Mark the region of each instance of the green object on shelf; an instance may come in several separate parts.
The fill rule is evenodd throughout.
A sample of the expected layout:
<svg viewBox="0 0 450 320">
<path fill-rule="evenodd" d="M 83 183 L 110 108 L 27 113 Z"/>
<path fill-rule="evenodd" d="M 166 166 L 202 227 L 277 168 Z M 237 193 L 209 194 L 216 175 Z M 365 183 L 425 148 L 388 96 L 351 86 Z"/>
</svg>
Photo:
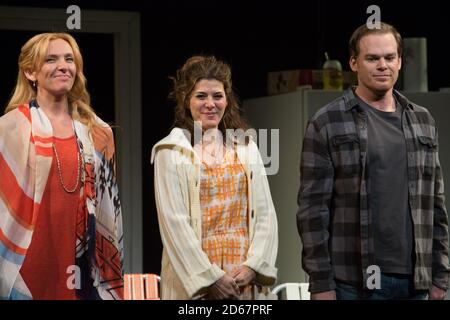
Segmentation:
<svg viewBox="0 0 450 320">
<path fill-rule="evenodd" d="M 343 90 L 343 79 L 342 66 L 338 60 L 330 60 L 328 55 L 329 54 L 325 53 L 326 60 L 323 66 L 323 86 L 324 90 Z"/>
</svg>

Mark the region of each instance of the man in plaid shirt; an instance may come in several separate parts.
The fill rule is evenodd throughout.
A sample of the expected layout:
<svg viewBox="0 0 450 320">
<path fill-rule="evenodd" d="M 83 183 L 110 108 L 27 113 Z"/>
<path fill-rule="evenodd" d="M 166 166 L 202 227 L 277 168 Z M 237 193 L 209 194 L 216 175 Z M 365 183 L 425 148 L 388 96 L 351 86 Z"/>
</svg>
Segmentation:
<svg viewBox="0 0 450 320">
<path fill-rule="evenodd" d="M 297 226 L 303 243 L 302 266 L 308 274 L 312 299 L 426 299 L 444 299 L 449 280 L 449 257 L 448 219 L 444 199 L 444 186 L 438 154 L 438 135 L 434 119 L 426 109 L 413 103 L 394 89 L 402 61 L 401 36 L 393 26 L 382 23 L 379 29 L 369 29 L 365 24 L 354 31 L 349 43 L 351 69 L 358 75 L 358 86 L 349 89 L 339 98 L 319 110 L 310 120 L 304 137 L 301 161 L 301 183 L 298 198 Z"/>
</svg>

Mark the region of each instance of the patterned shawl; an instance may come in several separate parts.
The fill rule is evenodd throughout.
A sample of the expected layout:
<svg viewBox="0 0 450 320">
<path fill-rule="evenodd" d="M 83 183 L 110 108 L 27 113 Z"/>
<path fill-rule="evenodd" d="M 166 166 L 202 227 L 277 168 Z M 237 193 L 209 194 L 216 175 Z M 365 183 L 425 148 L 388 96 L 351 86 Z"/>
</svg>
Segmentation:
<svg viewBox="0 0 450 320">
<path fill-rule="evenodd" d="M 36 220 L 40 212 L 40 205 L 47 182 L 52 162 L 52 150 L 53 136 L 51 123 L 45 114 L 33 100 L 29 105 L 21 105 L 0 118 L 0 299 L 32 299 L 31 294 L 19 272 L 27 253 L 31 241 Z M 76 271 L 80 271 L 77 282 L 77 296 L 83 299 L 123 299 L 123 237 L 121 208 L 115 174 L 114 153 L 114 145 L 112 131 L 108 125 L 98 118 L 98 125 L 89 131 L 87 126 L 75 120 L 74 125 L 80 151 L 82 155 L 84 168 L 82 176 L 82 186 L 80 192 L 80 206 L 77 213 L 76 242 Z"/>
</svg>

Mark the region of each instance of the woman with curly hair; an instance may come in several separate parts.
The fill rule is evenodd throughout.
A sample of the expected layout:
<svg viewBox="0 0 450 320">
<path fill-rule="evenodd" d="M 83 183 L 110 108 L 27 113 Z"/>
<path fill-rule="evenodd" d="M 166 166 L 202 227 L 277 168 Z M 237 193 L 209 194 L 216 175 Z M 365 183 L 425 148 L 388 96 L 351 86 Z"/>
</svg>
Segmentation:
<svg viewBox="0 0 450 320">
<path fill-rule="evenodd" d="M 155 192 L 161 236 L 164 245 L 161 276 L 162 299 L 255 299 L 261 290 L 275 282 L 277 273 L 275 266 L 278 241 L 276 216 L 263 164 L 255 142 L 241 135 L 249 128 L 242 116 L 237 99 L 232 88 L 231 71 L 228 65 L 212 56 L 195 56 L 188 59 L 173 78 L 174 86 L 171 95 L 176 102 L 174 127 L 168 136 L 153 146 L 152 159 L 155 164 Z"/>
</svg>

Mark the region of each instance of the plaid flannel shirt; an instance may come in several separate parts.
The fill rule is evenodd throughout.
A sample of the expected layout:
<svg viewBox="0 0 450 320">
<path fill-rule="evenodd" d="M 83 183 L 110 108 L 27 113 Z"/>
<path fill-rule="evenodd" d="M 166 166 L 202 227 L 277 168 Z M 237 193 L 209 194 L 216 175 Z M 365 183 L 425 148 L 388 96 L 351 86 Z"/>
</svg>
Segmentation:
<svg viewBox="0 0 450 320">
<path fill-rule="evenodd" d="M 319 110 L 309 121 L 304 138 L 300 169 L 300 187 L 298 198 L 297 227 L 303 243 L 302 266 L 310 276 L 310 292 L 321 292 L 335 289 L 335 278 L 367 289 L 367 280 L 373 274 L 368 267 L 374 264 L 374 238 L 369 205 L 370 189 L 369 173 L 367 114 L 359 105 L 352 89 L 348 89 L 342 96 Z M 449 277 L 448 240 L 448 219 L 444 199 L 444 188 L 442 174 L 438 156 L 438 135 L 434 120 L 426 109 L 411 102 L 395 90 L 394 95 L 403 107 L 402 122 L 407 152 L 407 167 L 409 204 L 414 227 L 414 248 L 415 252 L 414 279 L 415 289 L 428 289 L 432 284 L 446 290 L 448 286 Z"/>
</svg>

